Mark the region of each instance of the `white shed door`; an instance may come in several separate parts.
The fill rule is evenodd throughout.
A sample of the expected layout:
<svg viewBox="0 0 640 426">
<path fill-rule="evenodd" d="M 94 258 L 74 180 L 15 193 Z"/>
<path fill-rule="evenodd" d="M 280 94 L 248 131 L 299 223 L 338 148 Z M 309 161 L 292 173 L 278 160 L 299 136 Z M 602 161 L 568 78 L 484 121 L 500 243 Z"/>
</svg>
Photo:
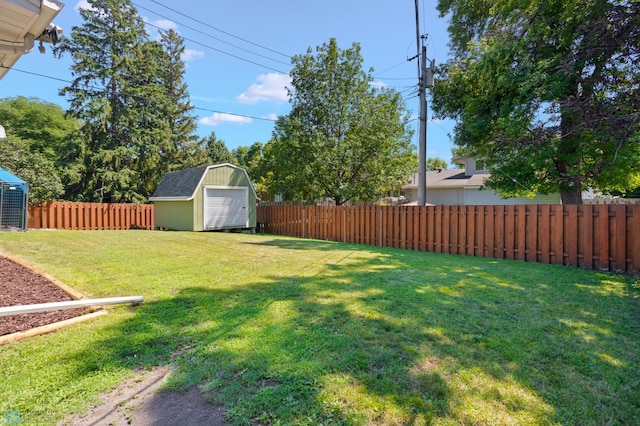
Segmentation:
<svg viewBox="0 0 640 426">
<path fill-rule="evenodd" d="M 248 188 L 205 188 L 204 225 L 205 229 L 230 227 L 246 227 L 248 223 Z"/>
</svg>

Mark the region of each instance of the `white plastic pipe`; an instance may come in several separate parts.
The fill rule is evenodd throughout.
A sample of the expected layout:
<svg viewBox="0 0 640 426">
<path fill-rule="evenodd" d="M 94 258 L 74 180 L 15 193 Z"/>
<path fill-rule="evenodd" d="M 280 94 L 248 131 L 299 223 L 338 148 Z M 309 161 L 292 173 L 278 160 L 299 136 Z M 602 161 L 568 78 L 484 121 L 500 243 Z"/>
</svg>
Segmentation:
<svg viewBox="0 0 640 426">
<path fill-rule="evenodd" d="M 129 296 L 127 297 L 118 297 L 95 299 L 86 299 L 70 301 L 25 305 L 18 305 L 14 306 L 0 307 L 0 316 L 17 315 L 31 313 L 51 311 L 75 308 L 106 305 L 121 304 L 132 303 L 130 304 L 138 305 L 143 302 L 143 296 Z"/>
</svg>

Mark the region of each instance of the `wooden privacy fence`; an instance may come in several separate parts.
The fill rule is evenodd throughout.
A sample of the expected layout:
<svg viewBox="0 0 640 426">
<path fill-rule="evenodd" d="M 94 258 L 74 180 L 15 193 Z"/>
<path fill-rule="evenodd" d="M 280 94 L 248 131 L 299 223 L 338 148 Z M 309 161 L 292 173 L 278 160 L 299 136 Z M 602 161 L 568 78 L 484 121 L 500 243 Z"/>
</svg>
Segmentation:
<svg viewBox="0 0 640 426">
<path fill-rule="evenodd" d="M 29 206 L 28 223 L 28 228 L 33 229 L 101 230 L 154 229 L 154 206 L 149 204 L 142 205 L 136 204 L 116 204 L 72 202 L 49 202 L 41 204 L 33 204 Z"/>
<path fill-rule="evenodd" d="M 578 266 L 589 269 L 630 272 L 640 270 L 640 205 L 540 205 L 496 206 L 309 206 L 280 205 L 258 206 L 257 219 L 265 233 L 425 251 Z"/>
</svg>

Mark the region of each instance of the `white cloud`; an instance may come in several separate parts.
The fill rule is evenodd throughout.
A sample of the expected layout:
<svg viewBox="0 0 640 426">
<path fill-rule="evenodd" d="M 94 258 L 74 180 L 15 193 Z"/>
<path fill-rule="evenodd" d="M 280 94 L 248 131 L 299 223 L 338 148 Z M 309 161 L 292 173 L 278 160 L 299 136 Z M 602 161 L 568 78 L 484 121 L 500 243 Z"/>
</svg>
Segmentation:
<svg viewBox="0 0 640 426">
<path fill-rule="evenodd" d="M 178 25 L 173 21 L 167 19 L 151 20 L 146 16 L 142 16 L 143 21 L 149 34 L 150 39 L 157 41 L 161 41 L 160 31 L 165 31 L 173 30 L 179 33 L 178 29 Z"/>
<path fill-rule="evenodd" d="M 278 115 L 274 113 L 271 113 L 261 117 L 262 118 L 270 120 L 277 120 L 279 116 Z"/>
<path fill-rule="evenodd" d="M 201 118 L 198 123 L 208 126 L 216 126 L 222 124 L 228 123 L 235 124 L 248 124 L 252 122 L 251 118 L 247 117 L 224 113 L 214 113 L 210 116 Z"/>
<path fill-rule="evenodd" d="M 173 21 L 165 19 L 158 19 L 160 20 L 152 21 L 145 21 L 161 29 L 166 31 L 172 29 L 177 32 L 177 24 Z"/>
<path fill-rule="evenodd" d="M 259 83 L 253 84 L 243 93 L 236 97 L 237 101 L 243 104 L 254 104 L 265 101 L 284 102 L 288 100 L 286 88 L 291 84 L 291 78 L 288 74 L 272 73 L 259 75 L 257 79 Z"/>
<path fill-rule="evenodd" d="M 382 81 L 375 81 L 373 82 L 369 82 L 370 86 L 377 88 L 382 88 L 387 87 L 387 84 Z"/>
<path fill-rule="evenodd" d="M 204 57 L 205 53 L 202 51 L 195 50 L 191 49 L 186 49 L 185 47 L 185 49 L 182 55 L 181 54 L 181 59 L 185 62 L 187 62 L 199 59 L 203 57 Z"/>
<path fill-rule="evenodd" d="M 91 7 L 87 0 L 81 0 L 75 5 L 74 10 L 79 13 L 79 9 L 90 9 Z"/>
</svg>

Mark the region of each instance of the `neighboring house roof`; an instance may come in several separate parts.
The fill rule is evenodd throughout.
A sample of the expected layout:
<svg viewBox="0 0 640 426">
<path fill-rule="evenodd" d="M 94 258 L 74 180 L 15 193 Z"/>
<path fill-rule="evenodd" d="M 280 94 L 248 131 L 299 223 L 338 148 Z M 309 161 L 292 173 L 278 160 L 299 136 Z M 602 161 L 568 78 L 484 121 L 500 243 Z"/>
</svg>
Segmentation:
<svg viewBox="0 0 640 426">
<path fill-rule="evenodd" d="M 14 175 L 8 171 L 0 167 L 0 181 L 10 184 L 22 185 L 26 185 L 27 183 L 25 181 Z"/>
<path fill-rule="evenodd" d="M 476 188 L 481 186 L 490 175 L 486 172 L 477 172 L 471 176 L 467 176 L 464 169 L 455 169 L 453 170 L 427 171 L 426 174 L 426 184 L 427 188 L 463 188 L 472 187 Z M 408 183 L 402 186 L 402 189 L 410 189 L 418 187 L 418 173 L 414 173 L 411 177 Z"/>
<path fill-rule="evenodd" d="M 30 52 L 34 46 L 34 40 L 49 41 L 57 41 L 58 27 L 50 28 L 51 22 L 62 8 L 64 4 L 56 0 L 0 0 L 0 80 L 6 74 L 22 55 Z"/>
<path fill-rule="evenodd" d="M 193 199 L 198 191 L 207 172 L 212 169 L 222 167 L 229 167 L 240 170 L 244 173 L 251 189 L 256 196 L 255 190 L 247 173 L 244 168 L 227 163 L 223 163 L 214 165 L 204 166 L 173 172 L 165 174 L 149 201 L 188 201 Z"/>
</svg>

